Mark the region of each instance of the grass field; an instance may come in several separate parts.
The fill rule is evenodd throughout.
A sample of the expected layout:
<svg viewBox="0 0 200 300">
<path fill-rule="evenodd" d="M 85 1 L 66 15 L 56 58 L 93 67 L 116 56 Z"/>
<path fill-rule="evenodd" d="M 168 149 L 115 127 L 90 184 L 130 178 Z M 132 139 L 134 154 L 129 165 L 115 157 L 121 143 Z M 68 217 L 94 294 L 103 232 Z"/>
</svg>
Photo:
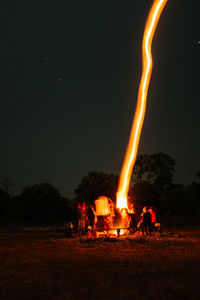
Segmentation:
<svg viewBox="0 0 200 300">
<path fill-rule="evenodd" d="M 0 299 L 122 299 L 199 299 L 200 295 L 200 227 L 195 227 L 164 232 L 162 236 L 157 236 L 144 238 L 139 236 L 126 239 L 121 238 L 113 240 L 106 239 L 92 240 L 81 238 L 65 239 L 62 230 L 58 227 L 41 227 L 10 229 L 0 229 Z"/>
</svg>

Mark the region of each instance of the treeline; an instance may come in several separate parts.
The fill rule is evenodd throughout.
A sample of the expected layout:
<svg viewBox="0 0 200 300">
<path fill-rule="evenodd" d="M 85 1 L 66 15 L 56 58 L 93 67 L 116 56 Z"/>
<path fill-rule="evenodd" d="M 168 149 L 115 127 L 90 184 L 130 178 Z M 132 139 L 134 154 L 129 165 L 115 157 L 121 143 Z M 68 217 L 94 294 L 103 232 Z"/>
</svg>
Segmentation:
<svg viewBox="0 0 200 300">
<path fill-rule="evenodd" d="M 173 183 L 173 179 L 175 171 L 176 161 L 168 155 L 163 153 L 158 153 L 151 155 L 139 155 L 136 161 L 130 186 L 129 193 L 128 202 L 133 203 L 137 211 L 140 212 L 144 206 L 154 206 L 158 208 L 159 214 L 162 217 L 169 216 L 196 216 L 200 215 L 200 172 L 197 172 L 197 181 L 187 185 Z M 86 176 L 84 177 L 78 186 L 75 191 L 75 202 L 81 202 L 92 203 L 100 195 L 105 195 L 115 201 L 115 197 L 118 186 L 119 177 L 115 175 L 110 175 L 100 172 L 91 172 Z"/>
<path fill-rule="evenodd" d="M 43 183 L 25 187 L 22 191 L 20 195 L 16 196 L 11 196 L 7 193 L 0 187 L 0 214 L 1 220 L 6 221 L 20 221 L 38 223 L 47 223 L 57 221 L 63 221 L 69 219 L 71 215 L 74 215 L 70 200 L 61 196 L 58 190 L 54 186 L 49 183 Z"/>
<path fill-rule="evenodd" d="M 6 178 L 0 181 L 0 219 L 7 222 L 16 221 L 43 223 L 58 221 L 66 222 L 67 221 L 72 221 L 78 217 L 77 204 L 83 202 L 87 204 L 91 204 L 101 195 L 107 196 L 115 202 L 119 176 L 116 175 L 93 171 L 88 173 L 81 181 L 74 192 L 76 196 L 72 199 L 63 198 L 57 189 L 49 183 L 43 183 L 25 187 L 19 196 L 12 196 L 12 182 Z M 163 153 L 158 153 L 151 155 L 139 155 L 136 161 L 129 191 L 129 203 L 133 203 L 139 212 L 146 205 L 152 206 L 157 206 L 160 216 L 195 216 L 200 215 L 200 172 L 197 172 L 197 181 L 189 185 L 173 184 L 173 178 L 175 170 L 175 160 L 168 155 Z"/>
</svg>

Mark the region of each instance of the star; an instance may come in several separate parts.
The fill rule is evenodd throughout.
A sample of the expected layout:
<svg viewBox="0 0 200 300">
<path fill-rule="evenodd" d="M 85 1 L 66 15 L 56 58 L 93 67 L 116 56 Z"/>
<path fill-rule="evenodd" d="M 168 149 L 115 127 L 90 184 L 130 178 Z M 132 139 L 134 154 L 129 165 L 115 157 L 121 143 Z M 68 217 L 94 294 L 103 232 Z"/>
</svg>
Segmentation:
<svg viewBox="0 0 200 300">
<path fill-rule="evenodd" d="M 49 61 L 49 57 L 42 57 L 41 60 L 45 62 Z"/>
</svg>

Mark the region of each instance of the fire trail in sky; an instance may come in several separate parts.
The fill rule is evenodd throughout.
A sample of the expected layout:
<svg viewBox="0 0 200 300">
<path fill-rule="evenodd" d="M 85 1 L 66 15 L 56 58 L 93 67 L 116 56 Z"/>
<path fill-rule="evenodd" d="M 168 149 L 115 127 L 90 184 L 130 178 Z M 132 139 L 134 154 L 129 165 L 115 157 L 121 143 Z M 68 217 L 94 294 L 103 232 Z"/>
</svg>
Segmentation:
<svg viewBox="0 0 200 300">
<path fill-rule="evenodd" d="M 117 194 L 117 207 L 120 209 L 127 208 L 127 196 L 129 188 L 130 180 L 137 153 L 139 141 L 145 115 L 146 107 L 147 94 L 151 76 L 153 62 L 152 61 L 151 46 L 153 37 L 161 14 L 166 4 L 167 0 L 155 0 L 150 11 L 146 24 L 143 37 L 142 51 L 143 67 L 141 79 L 138 93 L 138 97 L 136 109 L 129 141 L 122 169 L 120 176 L 119 184 Z"/>
</svg>

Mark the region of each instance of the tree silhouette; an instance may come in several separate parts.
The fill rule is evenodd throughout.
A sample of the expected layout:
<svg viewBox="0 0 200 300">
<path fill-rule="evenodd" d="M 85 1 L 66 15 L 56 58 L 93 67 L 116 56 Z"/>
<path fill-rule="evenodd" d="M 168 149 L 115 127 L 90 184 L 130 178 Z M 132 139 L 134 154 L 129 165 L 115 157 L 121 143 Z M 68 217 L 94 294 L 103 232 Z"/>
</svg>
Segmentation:
<svg viewBox="0 0 200 300">
<path fill-rule="evenodd" d="M 175 169 L 175 160 L 168 155 L 163 153 L 156 153 L 158 154 L 146 155 L 148 154 L 142 155 L 140 155 L 137 157 L 133 173 L 134 175 L 135 182 L 141 182 L 145 181 L 152 184 L 156 185 L 161 191 L 163 191 L 170 188 L 171 186 L 174 173 Z"/>
<path fill-rule="evenodd" d="M 89 204 L 94 202 L 94 200 L 103 195 L 109 197 L 113 200 L 115 200 L 118 183 L 118 177 L 117 175 L 102 173 L 104 172 L 98 172 L 92 171 L 94 172 L 89 172 L 87 176 L 83 177 L 83 178 L 78 186 L 75 190 L 75 194 L 76 196 L 74 200 L 77 202 L 85 202 Z"/>
<path fill-rule="evenodd" d="M 9 200 L 9 196 L 4 190 L 0 188 L 0 216 L 5 216 L 6 211 L 8 206 Z"/>
<path fill-rule="evenodd" d="M 11 179 L 6 176 L 4 178 L 3 176 L 0 180 L 0 186 L 2 190 L 10 196 L 12 196 L 13 192 L 13 187 L 14 185 Z"/>
<path fill-rule="evenodd" d="M 194 183 L 191 185 L 186 186 L 180 185 L 173 189 L 166 192 L 161 196 L 160 201 L 161 206 L 163 210 L 167 211 L 169 210 L 172 215 L 181 215 L 185 216 L 189 215 L 191 216 L 198 215 L 200 212 L 200 206 L 199 202 L 200 194 L 200 187 L 198 184 Z"/>
<path fill-rule="evenodd" d="M 140 209 L 145 206 L 154 206 L 158 207 L 159 205 L 158 198 L 159 200 L 159 192 L 157 186 L 146 181 L 142 181 L 144 182 L 138 182 L 133 186 L 131 188 L 129 194 L 131 202 L 133 202 L 136 207 Z"/>
<path fill-rule="evenodd" d="M 27 220 L 42 221 L 46 221 L 52 219 L 57 219 L 62 201 L 62 199 L 58 190 L 52 185 L 48 183 L 40 183 L 42 184 L 37 184 L 32 186 L 28 186 L 24 188 L 21 194 L 21 199 L 22 209 L 21 211 L 23 219 Z"/>
</svg>

